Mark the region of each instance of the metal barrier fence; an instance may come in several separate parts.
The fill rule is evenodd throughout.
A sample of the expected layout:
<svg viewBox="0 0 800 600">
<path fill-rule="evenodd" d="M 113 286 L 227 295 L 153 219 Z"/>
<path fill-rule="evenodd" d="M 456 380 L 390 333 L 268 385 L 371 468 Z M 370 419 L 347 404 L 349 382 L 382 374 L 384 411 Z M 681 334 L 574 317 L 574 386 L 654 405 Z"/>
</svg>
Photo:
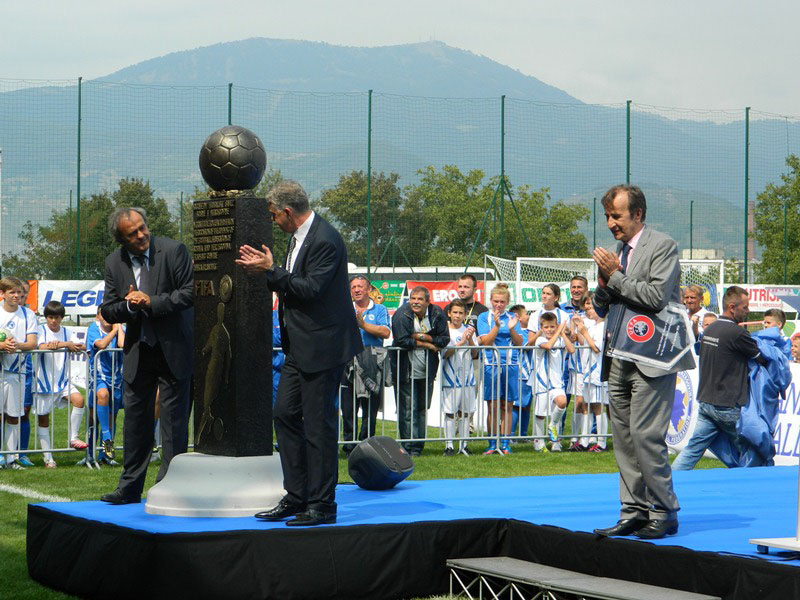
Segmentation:
<svg viewBox="0 0 800 600">
<path fill-rule="evenodd" d="M 460 346 L 461 351 L 480 351 L 480 358 L 468 360 L 475 386 L 465 394 L 452 394 L 469 405 L 468 415 L 462 415 L 462 423 L 448 426 L 449 413 L 456 417 L 457 410 L 452 402 L 448 413 L 448 380 L 443 374 L 445 366 L 441 359 L 436 373 L 431 373 L 426 362 L 420 377 L 397 381 L 404 353 L 414 352 L 397 347 L 380 348 L 383 368 L 373 380 L 380 385 L 372 389 L 354 382 L 364 370 L 355 358 L 344 374 L 346 381 L 340 388 L 340 445 L 347 453 L 361 440 L 372 435 L 387 435 L 387 423 L 396 422 L 395 438 L 412 454 L 420 453 L 426 442 L 444 442 L 453 448 L 453 453 L 471 454 L 472 450 L 463 451 L 464 446 L 471 442 L 485 441 L 500 454 L 514 442 L 532 441 L 536 451 L 546 451 L 545 442 L 551 441 L 551 451 L 561 451 L 561 442 L 568 441 L 571 449 L 604 451 L 610 437 L 606 412 L 607 396 L 605 385 L 591 388 L 591 397 L 585 397 L 586 418 L 575 400 L 581 387 L 569 387 L 567 379 L 545 384 L 546 389 L 529 385 L 531 372 L 535 376 L 544 358 L 544 350 L 517 346 Z M 561 429 L 567 414 L 560 414 L 553 433 L 548 426 L 554 422 L 552 390 L 562 390 L 572 406 L 573 433 L 568 434 Z M 529 353 L 530 365 L 520 370 L 519 359 L 512 359 L 509 365 L 502 364 L 501 352 Z M 504 403 L 487 401 L 487 389 L 498 399 L 513 399 Z M 590 350 L 588 346 L 576 345 L 576 351 Z M 357 428 L 359 409 L 361 409 L 361 426 Z M 537 398 L 543 394 L 547 396 L 546 400 L 539 399 L 537 408 Z M 431 428 L 438 429 L 438 435 L 431 435 Z M 487 362 L 487 353 L 495 358 Z M 600 423 L 596 430 L 592 420 Z M 566 362 L 562 371 L 567 372 Z"/>
<path fill-rule="evenodd" d="M 85 426 L 85 437 L 88 433 L 89 413 L 86 409 L 88 398 L 78 390 L 80 382 L 89 382 L 89 370 L 88 355 L 87 351 L 75 352 L 60 350 L 35 350 L 4 355 L 0 368 L 0 391 L 2 395 L 4 409 L 0 415 L 0 454 L 6 467 L 17 468 L 25 466 L 24 454 L 44 454 L 46 466 L 56 466 L 52 454 L 85 449 L 88 444 L 78 436 L 80 424 Z M 66 405 L 67 433 L 63 445 L 55 441 L 56 417 L 62 415 L 59 409 Z M 35 431 L 33 447 L 27 448 L 21 441 L 20 432 L 23 428 L 23 420 L 27 420 L 31 429 Z M 18 360 L 14 370 L 10 371 L 4 360 L 13 356 Z M 75 356 L 83 365 L 76 370 L 73 366 L 73 360 Z M 81 419 L 73 419 L 77 411 Z"/>
<path fill-rule="evenodd" d="M 0 249 L 5 269 L 21 277 L 52 279 L 100 279 L 104 259 L 114 245 L 100 226 L 110 204 L 140 204 L 151 212 L 154 233 L 192 242 L 190 199 L 205 194 L 197 166 L 198 149 L 209 133 L 230 122 L 250 128 L 261 137 L 268 154 L 267 185 L 282 176 L 300 181 L 310 193 L 316 209 L 328 214 L 341 228 L 351 262 L 368 267 L 434 264 L 464 266 L 470 256 L 589 256 L 588 249 L 606 239 L 598 199 L 611 184 L 626 181 L 642 184 L 649 199 L 648 223 L 671 234 L 694 257 L 751 259 L 762 250 L 773 250 L 785 261 L 796 252 L 797 201 L 777 202 L 767 211 L 753 211 L 757 196 L 792 173 L 786 158 L 800 154 L 800 118 L 743 108 L 735 110 L 684 109 L 645 105 L 630 101 L 604 105 L 547 103 L 511 98 L 425 98 L 376 93 L 309 93 L 226 86 L 171 86 L 137 85 L 79 79 L 44 81 L 0 80 L 0 148 L 2 152 L 2 223 Z M 754 229 L 749 217 L 775 227 L 774 241 Z M 790 259 L 789 283 L 800 274 Z M 744 260 L 744 281 L 753 280 Z"/>
<path fill-rule="evenodd" d="M 445 361 L 440 359 L 436 373 L 429 370 L 427 359 L 420 371 L 414 372 L 411 364 L 408 378 L 399 381 L 402 360 L 410 360 L 407 350 L 397 347 L 380 348 L 373 352 L 379 359 L 377 370 L 370 371 L 355 358 L 347 370 L 339 394 L 341 411 L 339 444 L 348 452 L 361 440 L 372 435 L 386 435 L 386 422 L 396 423 L 395 438 L 413 454 L 420 453 L 426 442 L 444 442 L 456 453 L 472 454 L 467 443 L 483 441 L 500 453 L 513 441 L 531 441 L 538 452 L 546 449 L 545 442 L 551 440 L 551 450 L 561 449 L 561 442 L 568 439 L 586 448 L 595 443 L 604 449 L 608 431 L 593 431 L 584 424 L 583 430 L 575 430 L 577 404 L 564 379 L 548 383 L 545 390 L 529 385 L 531 374 L 535 377 L 545 359 L 542 350 L 517 346 L 462 346 L 454 352 L 470 353 L 461 362 L 457 380 L 471 382 L 466 391 L 456 392 L 455 381 L 444 374 Z M 13 449 L 7 448 L 7 428 L 20 426 L 7 421 L 6 412 L 0 415 L 0 430 L 4 444 L 0 453 L 9 465 L 21 454 L 44 454 L 46 465 L 54 454 L 86 449 L 87 455 L 77 463 L 96 469 L 99 463 L 115 465 L 114 453 L 123 447 L 116 443 L 116 413 L 122 406 L 122 350 L 107 348 L 95 353 L 90 365 L 87 352 L 69 352 L 65 350 L 38 350 L 17 354 L 29 356 L 30 375 L 0 369 L 0 386 L 19 407 L 29 406 L 28 418 L 32 428 L 47 416 L 47 437 L 33 435 L 33 446 L 19 451 L 19 435 L 12 436 Z M 550 390 L 561 390 L 572 396 L 572 435 L 561 432 L 561 414 L 554 420 Z M 66 403 L 64 417 L 68 423 L 63 441 L 56 441 L 56 420 L 62 413 L 59 403 Z M 107 427 L 98 411 L 98 389 L 107 389 Z M 42 368 L 44 361 L 64 356 L 63 378 L 58 370 Z M 75 411 L 83 411 L 79 425 L 85 429 L 81 439 L 72 421 Z M 104 356 L 110 356 L 110 368 L 104 372 L 100 367 Z M 84 364 L 77 370 L 73 365 L 75 355 Z M 430 426 L 438 430 L 438 435 L 430 435 Z M 603 399 L 590 405 L 603 407 Z M 472 351 L 478 351 L 480 358 L 472 358 Z M 536 403 L 541 393 L 548 397 Z M 531 364 L 524 365 L 526 352 Z M 356 427 L 360 410 L 361 428 Z M 528 434 L 528 420 L 534 425 Z M 102 443 L 106 439 L 111 441 L 110 447 Z M 602 408 L 594 414 L 604 416 Z"/>
</svg>

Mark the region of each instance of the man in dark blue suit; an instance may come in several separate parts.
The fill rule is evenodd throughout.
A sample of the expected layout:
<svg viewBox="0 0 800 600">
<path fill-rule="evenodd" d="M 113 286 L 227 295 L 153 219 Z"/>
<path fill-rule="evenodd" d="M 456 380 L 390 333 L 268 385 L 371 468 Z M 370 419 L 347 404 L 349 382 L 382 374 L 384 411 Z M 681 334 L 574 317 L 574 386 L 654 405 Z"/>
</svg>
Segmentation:
<svg viewBox="0 0 800 600">
<path fill-rule="evenodd" d="M 303 526 L 336 522 L 335 488 L 338 480 L 337 442 L 338 432 L 338 389 L 345 364 L 363 349 L 350 296 L 345 245 L 339 233 L 326 221 L 310 209 L 307 195 L 298 183 L 286 180 L 276 185 L 267 195 L 268 207 L 272 219 L 283 231 L 292 234 L 284 266 L 275 266 L 270 249 L 263 245 L 261 251 L 246 245 L 241 247 L 238 263 L 248 274 L 265 273 L 271 290 L 278 292 L 281 338 L 286 359 L 283 367 L 274 410 L 274 423 L 287 495 L 271 510 L 258 513 L 256 517 L 272 521 L 293 517 L 286 525 Z"/>
<path fill-rule="evenodd" d="M 108 323 L 127 323 L 123 352 L 124 404 L 125 409 L 123 470 L 116 490 L 100 498 L 114 505 L 140 502 L 153 443 L 156 389 L 159 393 L 163 459 L 157 478 L 158 482 L 165 476 L 171 460 L 176 455 L 187 451 L 190 385 L 193 368 L 194 279 L 192 262 L 185 245 L 173 240 L 150 235 L 145 212 L 142 208 L 118 208 L 109 218 L 109 232 L 122 246 L 107 257 L 105 265 L 105 289 L 101 312 Z"/>
</svg>

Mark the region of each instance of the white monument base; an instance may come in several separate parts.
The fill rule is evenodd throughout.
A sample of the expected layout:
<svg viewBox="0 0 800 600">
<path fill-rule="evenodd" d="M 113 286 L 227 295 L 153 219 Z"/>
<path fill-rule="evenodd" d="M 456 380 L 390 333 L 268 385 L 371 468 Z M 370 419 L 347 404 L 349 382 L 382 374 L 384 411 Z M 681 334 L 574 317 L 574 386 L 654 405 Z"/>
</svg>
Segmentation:
<svg viewBox="0 0 800 600">
<path fill-rule="evenodd" d="M 796 538 L 765 538 L 761 539 L 750 539 L 748 543 L 757 545 L 757 552 L 767 555 L 769 548 L 774 548 L 794 551 L 796 552 L 800 551 L 800 541 Z"/>
<path fill-rule="evenodd" d="M 199 453 L 186 453 L 173 457 L 166 477 L 147 492 L 145 511 L 150 514 L 190 517 L 234 517 L 251 516 L 258 512 L 272 508 L 284 496 L 282 471 L 279 456 L 234 457 L 210 455 Z"/>
</svg>

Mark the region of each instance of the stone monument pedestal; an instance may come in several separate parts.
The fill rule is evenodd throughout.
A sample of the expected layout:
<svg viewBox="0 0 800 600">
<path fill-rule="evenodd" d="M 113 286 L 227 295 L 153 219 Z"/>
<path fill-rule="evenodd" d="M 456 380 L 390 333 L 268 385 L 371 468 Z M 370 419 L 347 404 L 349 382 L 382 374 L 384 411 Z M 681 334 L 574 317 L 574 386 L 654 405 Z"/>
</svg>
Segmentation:
<svg viewBox="0 0 800 600">
<path fill-rule="evenodd" d="M 190 517 L 247 517 L 275 506 L 284 495 L 281 465 L 278 456 L 261 456 L 237 457 L 210 455 L 198 453 L 187 453 L 176 456 L 171 462 L 167 476 L 148 491 L 145 510 L 149 514 Z"/>
<path fill-rule="evenodd" d="M 235 263 L 239 248 L 245 244 L 258 248 L 272 245 L 271 224 L 265 198 L 256 197 L 253 190 L 263 175 L 267 158 L 258 136 L 243 128 L 229 125 L 211 134 L 202 147 L 199 162 L 204 179 L 212 189 L 208 198 L 193 202 L 193 243 L 195 334 L 193 394 L 194 418 L 194 453 L 179 454 L 171 462 L 165 478 L 148 491 L 145 511 L 152 514 L 200 517 L 249 516 L 274 506 L 283 495 L 280 459 L 272 456 L 272 297 L 265 277 L 249 277 Z"/>
</svg>

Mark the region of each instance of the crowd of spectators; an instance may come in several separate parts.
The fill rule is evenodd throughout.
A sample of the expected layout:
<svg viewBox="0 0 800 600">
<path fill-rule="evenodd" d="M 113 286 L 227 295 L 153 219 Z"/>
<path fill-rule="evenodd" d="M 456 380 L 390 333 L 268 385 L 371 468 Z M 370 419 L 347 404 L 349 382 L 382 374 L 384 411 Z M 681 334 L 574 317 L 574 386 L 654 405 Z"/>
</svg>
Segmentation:
<svg viewBox="0 0 800 600">
<path fill-rule="evenodd" d="M 500 282 L 488 294 L 488 307 L 476 299 L 477 279 L 467 274 L 455 281 L 456 298 L 443 309 L 431 302 L 430 291 L 421 285 L 410 290 L 408 301 L 390 317 L 386 308 L 373 300 L 374 288 L 363 274 L 351 278 L 350 291 L 365 349 L 345 371 L 340 389 L 342 451 L 348 456 L 358 442 L 376 433 L 378 411 L 383 407 L 385 386 L 395 386 L 399 438 L 411 456 L 418 456 L 426 445 L 428 415 L 438 377 L 446 456 L 473 454 L 467 443 L 476 427 L 476 415 L 486 415 L 486 422 L 477 424 L 489 439 L 483 454 L 510 453 L 521 438 L 532 437 L 536 452 L 559 452 L 564 441 L 570 451 L 605 452 L 609 430 L 607 386 L 599 380 L 599 366 L 605 339 L 605 321 L 594 312 L 586 278 L 577 275 L 570 282 L 570 299 L 561 303 L 561 287 L 550 283 L 541 290 L 541 308 L 528 312 L 523 305 L 510 306 L 510 289 Z M 124 343 L 124 326 L 108 324 L 99 313 L 88 329 L 85 346 L 62 322 L 65 308 L 55 300 L 44 306 L 42 323 L 26 305 L 27 283 L 11 276 L 0 280 L 3 321 L 0 337 L 2 358 L 3 448 L 8 452 L 0 457 L 0 467 L 23 469 L 34 465 L 26 453 L 31 437 L 29 416 L 32 409 L 36 419 L 36 442 L 47 468 L 56 468 L 50 415 L 54 408 L 69 405 L 68 444 L 73 449 L 89 451 L 89 463 L 113 465 L 117 413 L 122 407 L 121 358 L 113 353 L 101 353 L 95 369 L 95 356 L 100 350 L 121 348 Z M 699 354 L 706 330 L 719 316 L 703 307 L 705 288 L 692 284 L 682 290 L 685 303 Z M 68 353 L 87 350 L 93 379 L 87 389 L 87 399 L 70 379 Z M 279 327 L 273 327 L 274 396 L 282 364 Z M 762 328 L 783 328 L 787 317 L 779 308 L 766 311 Z M 800 363 L 800 336 L 799 332 L 790 339 L 782 338 L 786 355 Z M 568 442 L 563 430 L 568 407 L 572 407 L 572 434 Z M 49 352 L 20 354 L 37 349 Z M 88 431 L 79 435 L 85 420 Z"/>
<path fill-rule="evenodd" d="M 444 456 L 473 454 L 467 443 L 475 427 L 475 415 L 485 415 L 482 439 L 489 439 L 483 454 L 512 454 L 512 445 L 530 437 L 537 452 L 562 452 L 565 442 L 569 451 L 605 452 L 610 435 L 607 384 L 600 381 L 600 365 L 606 336 L 605 323 L 594 310 L 587 280 L 579 275 L 570 281 L 570 299 L 562 303 L 559 285 L 546 284 L 541 291 L 541 308 L 528 312 L 523 305 L 510 306 L 509 288 L 501 282 L 489 291 L 487 307 L 476 300 L 477 280 L 466 274 L 454 283 L 458 297 L 442 309 L 431 303 L 429 290 L 421 285 L 410 290 L 408 302 L 397 309 L 391 320 L 382 312 L 380 325 L 391 330 L 390 350 L 381 361 L 380 377 L 396 388 L 398 435 L 409 454 L 419 456 L 428 437 L 426 423 L 437 376 L 440 390 Z M 368 396 L 363 386 L 359 393 L 352 387 L 359 379 L 357 367 L 343 384 L 342 402 L 344 453 L 349 454 L 355 443 L 375 431 L 374 412 L 383 401 L 381 385 L 380 395 Z M 700 285 L 689 285 L 682 290 L 682 301 L 686 307 L 696 352 L 700 354 L 705 330 L 721 316 L 704 307 L 709 304 L 708 291 Z M 761 324 L 764 329 L 777 328 L 780 348 L 795 362 L 800 361 L 800 333 L 789 340 L 781 334 L 787 318 L 781 309 L 767 310 Z M 355 311 L 363 311 L 367 284 L 364 276 L 357 276 L 353 298 Z M 382 329 L 383 336 L 371 338 L 372 352 L 382 347 L 388 331 Z M 572 436 L 565 433 L 566 412 L 572 407 Z M 355 426 L 359 405 L 365 414 L 360 432 Z M 362 324 L 362 334 L 366 347 L 369 334 Z M 478 410 L 481 399 L 485 404 L 485 411 Z"/>
<path fill-rule="evenodd" d="M 564 415 L 570 403 L 574 403 L 573 434 L 567 449 L 574 451 L 605 452 L 608 430 L 606 385 L 599 380 L 599 365 L 604 341 L 604 322 L 594 312 L 586 278 L 577 276 L 570 283 L 571 298 L 564 308 L 559 304 L 561 289 L 552 283 L 542 289 L 541 308 L 530 313 L 521 305 L 510 306 L 511 295 L 507 284 L 497 283 L 488 295 L 488 307 L 476 300 L 477 280 L 471 275 L 464 275 L 455 282 L 457 297 L 443 309 L 432 303 L 429 289 L 419 285 L 410 290 L 408 302 L 399 307 L 390 320 L 382 311 L 374 324 L 359 318 L 364 346 L 382 347 L 391 326 L 391 349 L 380 362 L 382 370 L 365 371 L 359 358 L 344 380 L 341 397 L 344 451 L 348 455 L 356 442 L 374 431 L 374 412 L 383 397 L 368 395 L 368 386 L 358 382 L 365 372 L 382 374 L 387 385 L 394 385 L 397 405 L 398 434 L 404 448 L 413 456 L 419 456 L 428 437 L 426 423 L 438 376 L 446 456 L 473 454 L 467 443 L 476 426 L 475 415 L 486 415 L 486 422 L 477 424 L 489 440 L 483 454 L 512 454 L 512 444 L 533 434 L 535 451 L 562 451 Z M 356 313 L 380 307 L 364 300 L 368 282 L 361 276 L 354 277 L 350 286 Z M 355 427 L 358 407 L 364 412 L 360 431 Z M 478 410 L 481 399 L 485 404 L 485 411 Z"/>
</svg>

